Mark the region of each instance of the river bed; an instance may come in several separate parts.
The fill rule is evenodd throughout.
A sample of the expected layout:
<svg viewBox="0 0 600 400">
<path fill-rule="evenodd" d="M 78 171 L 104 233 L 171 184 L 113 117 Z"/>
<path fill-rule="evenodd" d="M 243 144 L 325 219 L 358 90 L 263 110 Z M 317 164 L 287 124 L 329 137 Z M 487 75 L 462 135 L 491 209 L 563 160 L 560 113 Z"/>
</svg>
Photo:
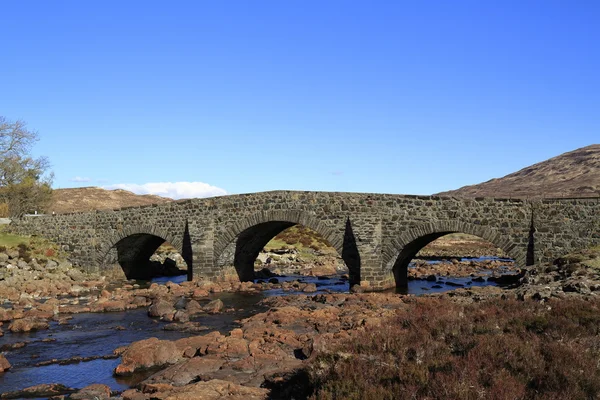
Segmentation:
<svg viewBox="0 0 600 400">
<path fill-rule="evenodd" d="M 135 385 L 152 373 L 148 372 L 125 378 L 113 376 L 113 370 L 120 362 L 118 358 L 111 358 L 115 349 L 133 342 L 151 337 L 173 340 L 199 334 L 162 330 L 167 323 L 147 317 L 147 307 L 120 312 L 90 313 L 75 314 L 64 326 L 53 321 L 48 330 L 20 334 L 6 333 L 4 337 L 0 337 L 0 347 L 19 342 L 26 342 L 25 346 L 4 353 L 13 366 L 10 370 L 0 375 L 0 393 L 18 390 L 31 386 L 46 383 L 60 383 L 70 387 L 81 388 L 93 383 L 102 383 L 119 392 Z M 214 315 L 203 315 L 195 320 L 207 328 L 203 333 L 216 330 L 225 333 L 238 326 L 236 321 L 266 309 L 258 304 L 264 297 L 298 294 L 302 292 L 273 289 L 257 293 L 221 293 L 213 295 L 202 303 L 218 298 L 224 302 L 226 312 Z M 496 285 L 496 283 L 485 280 L 476 283 L 473 278 L 439 277 L 436 281 L 411 280 L 403 293 L 418 295 L 452 290 L 461 287 Z M 302 283 L 314 283 L 318 293 L 349 292 L 348 281 L 341 276 L 324 277 L 287 276 L 277 278 L 280 282 L 297 280 Z M 54 359 L 61 360 L 100 356 L 108 357 L 64 365 L 56 364 L 37 366 Z M 157 282 L 180 281 L 186 277 L 159 278 Z"/>
</svg>

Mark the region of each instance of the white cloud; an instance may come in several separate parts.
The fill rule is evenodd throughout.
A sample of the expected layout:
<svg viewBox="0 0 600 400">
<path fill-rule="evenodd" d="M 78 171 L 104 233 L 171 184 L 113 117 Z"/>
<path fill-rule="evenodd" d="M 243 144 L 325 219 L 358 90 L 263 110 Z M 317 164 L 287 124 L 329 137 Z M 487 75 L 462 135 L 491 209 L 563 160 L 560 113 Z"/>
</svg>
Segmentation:
<svg viewBox="0 0 600 400">
<path fill-rule="evenodd" d="M 155 182 L 157 183 L 135 184 L 116 184 L 103 187 L 106 189 L 124 189 L 139 194 L 153 194 L 174 199 L 197 198 L 202 198 L 224 195 L 228 194 L 224 189 L 201 182 Z"/>
<path fill-rule="evenodd" d="M 75 176 L 69 180 L 72 182 L 90 182 L 91 180 L 90 178 L 86 177 Z"/>
</svg>

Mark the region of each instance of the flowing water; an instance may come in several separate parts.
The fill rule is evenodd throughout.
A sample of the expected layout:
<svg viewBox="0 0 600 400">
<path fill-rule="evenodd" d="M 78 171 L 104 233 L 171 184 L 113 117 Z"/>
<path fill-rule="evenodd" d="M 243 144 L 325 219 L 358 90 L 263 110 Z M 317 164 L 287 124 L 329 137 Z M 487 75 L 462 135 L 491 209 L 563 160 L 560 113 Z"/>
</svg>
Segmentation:
<svg viewBox="0 0 600 400">
<path fill-rule="evenodd" d="M 4 337 L 0 337 L 0 347 L 20 342 L 26 343 L 23 347 L 8 351 L 4 354 L 13 366 L 10 370 L 0 375 L 0 393 L 17 390 L 43 383 L 61 383 L 70 387 L 81 388 L 93 383 L 107 384 L 114 390 L 124 390 L 138 383 L 150 373 L 140 374 L 125 378 L 114 377 L 112 371 L 120 362 L 118 358 L 98 359 L 61 365 L 56 363 L 43 366 L 35 365 L 52 360 L 64 360 L 81 357 L 111 356 L 116 348 L 150 337 L 172 340 L 198 334 L 162 330 L 167 323 L 148 317 L 146 307 L 122 312 L 92 313 L 75 314 L 68 324 L 63 325 L 53 322 L 48 330 L 19 334 L 6 333 Z M 224 334 L 238 325 L 235 321 L 265 310 L 257 304 L 265 297 L 303 293 L 293 290 L 273 289 L 257 293 L 222 293 L 214 295 L 204 303 L 219 297 L 228 311 L 215 315 L 203 315 L 196 320 L 209 329 L 204 332 L 218 330 Z M 465 287 L 495 285 L 495 282 L 476 282 L 469 278 L 443 277 L 434 282 L 419 280 L 410 281 L 405 293 L 417 295 L 452 290 L 459 286 Z M 340 276 L 323 277 L 285 276 L 277 278 L 279 282 L 296 280 L 301 283 L 315 283 L 318 292 L 308 294 L 349 292 L 348 280 Z M 183 281 L 184 277 L 159 278 L 156 282 Z M 466 259 L 467 260 L 484 260 L 496 258 Z"/>
</svg>

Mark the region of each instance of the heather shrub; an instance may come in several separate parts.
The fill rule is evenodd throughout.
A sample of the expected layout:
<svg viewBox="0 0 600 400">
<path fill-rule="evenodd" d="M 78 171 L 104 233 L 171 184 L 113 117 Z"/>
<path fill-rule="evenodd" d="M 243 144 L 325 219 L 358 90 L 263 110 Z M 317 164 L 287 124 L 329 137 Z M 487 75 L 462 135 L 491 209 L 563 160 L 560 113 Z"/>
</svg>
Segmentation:
<svg viewBox="0 0 600 400">
<path fill-rule="evenodd" d="M 416 300 L 390 320 L 375 328 L 367 328 L 328 354 L 318 355 L 310 366 L 309 371 L 314 388 L 313 399 L 393 399 L 413 398 L 436 399 L 588 399 L 600 397 L 600 371 L 597 364 L 600 354 L 600 339 L 598 335 L 600 324 L 599 301 L 572 299 L 551 301 L 545 304 L 500 299 L 471 305 L 458 305 L 447 299 L 422 298 Z"/>
</svg>

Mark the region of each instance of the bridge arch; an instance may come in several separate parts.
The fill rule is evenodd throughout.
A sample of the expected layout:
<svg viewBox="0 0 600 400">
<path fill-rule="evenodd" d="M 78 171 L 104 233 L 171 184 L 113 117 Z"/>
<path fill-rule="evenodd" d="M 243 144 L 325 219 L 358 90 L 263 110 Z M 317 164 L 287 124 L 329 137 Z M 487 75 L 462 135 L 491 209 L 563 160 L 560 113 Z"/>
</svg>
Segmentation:
<svg viewBox="0 0 600 400">
<path fill-rule="evenodd" d="M 299 224 L 306 226 L 321 235 L 341 256 L 343 251 L 343 234 L 337 231 L 309 213 L 298 210 L 266 210 L 241 219 L 229 225 L 215 237 L 214 248 L 215 264 L 225 252 L 235 243 L 235 248 L 233 256 L 233 264 L 241 281 L 249 281 L 254 279 L 254 262 L 260 252 L 269 241 L 279 233 L 292 226 Z"/>
<path fill-rule="evenodd" d="M 514 259 L 517 265 L 526 265 L 526 254 L 523 254 L 510 238 L 491 227 L 472 224 L 459 221 L 437 221 L 418 226 L 403 233 L 398 237 L 393 239 L 391 243 L 384 252 L 383 264 L 386 270 L 393 272 L 394 277 L 396 282 L 396 286 L 401 287 L 406 286 L 408 281 L 408 266 L 411 261 L 422 248 L 433 241 L 445 235 L 453 233 L 464 233 L 476 236 L 488 241 L 504 251 L 510 257 Z"/>
<path fill-rule="evenodd" d="M 149 278 L 147 271 L 144 270 L 144 266 L 160 245 L 166 242 L 170 243 L 181 255 L 182 252 L 183 242 L 181 238 L 175 236 L 166 229 L 160 227 L 149 225 L 131 225 L 123 228 L 109 235 L 100 248 L 97 254 L 97 265 L 104 266 L 118 263 L 123 270 L 127 279 L 145 279 Z M 187 270 L 191 272 L 189 265 Z"/>
</svg>

